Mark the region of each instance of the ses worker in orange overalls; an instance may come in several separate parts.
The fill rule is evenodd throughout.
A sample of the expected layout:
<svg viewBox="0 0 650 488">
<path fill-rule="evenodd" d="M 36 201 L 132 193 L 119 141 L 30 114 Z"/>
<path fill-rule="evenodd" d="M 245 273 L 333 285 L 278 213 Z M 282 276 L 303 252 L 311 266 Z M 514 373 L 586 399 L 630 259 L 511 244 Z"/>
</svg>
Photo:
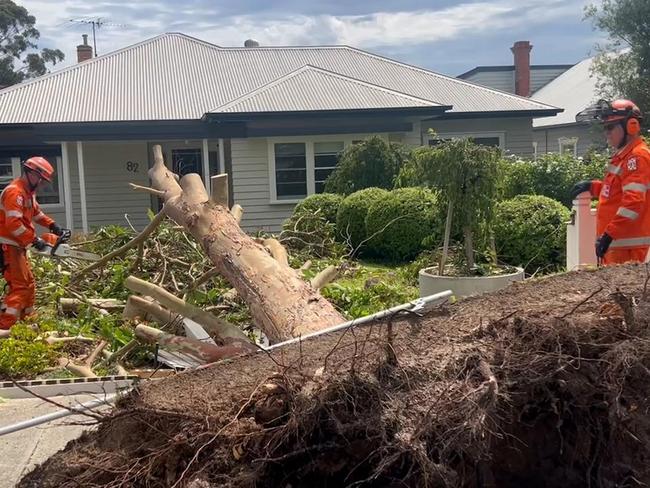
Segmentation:
<svg viewBox="0 0 650 488">
<path fill-rule="evenodd" d="M 650 245 L 650 199 L 647 194 L 650 189 L 650 150 L 640 136 L 642 113 L 634 103 L 628 100 L 617 100 L 612 103 L 602 100 L 594 106 L 576 115 L 576 121 L 596 120 L 604 125 L 608 144 L 616 150 L 612 157 L 603 180 L 583 181 L 576 184 L 572 190 L 572 198 L 583 192 L 590 192 L 592 197 L 598 199 L 596 253 L 599 262 L 606 265 L 630 262 L 644 262 Z"/>
<path fill-rule="evenodd" d="M 23 172 L 21 177 L 14 179 L 0 194 L 0 242 L 2 246 L 2 262 L 3 274 L 8 286 L 8 291 L 2 303 L 0 315 L 0 329 L 9 329 L 19 319 L 23 318 L 33 312 L 35 293 L 35 281 L 26 254 L 26 248 L 31 245 L 41 251 L 59 235 L 63 234 L 64 230 L 57 226 L 54 220 L 41 211 L 35 196 L 36 191 L 52 182 L 54 170 L 51 164 L 43 157 L 32 157 L 23 163 Z M 44 240 L 36 235 L 33 221 L 49 229 L 53 234 L 43 234 Z"/>
</svg>

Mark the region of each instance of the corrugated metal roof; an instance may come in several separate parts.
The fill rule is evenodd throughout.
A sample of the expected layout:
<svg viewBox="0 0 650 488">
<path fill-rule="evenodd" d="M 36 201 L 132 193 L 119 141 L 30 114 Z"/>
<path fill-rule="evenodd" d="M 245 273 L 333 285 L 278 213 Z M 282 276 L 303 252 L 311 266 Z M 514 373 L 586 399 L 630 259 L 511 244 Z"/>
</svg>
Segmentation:
<svg viewBox="0 0 650 488">
<path fill-rule="evenodd" d="M 597 79 L 591 75 L 591 68 L 594 58 L 589 58 L 580 62 L 562 74 L 533 94 L 532 98 L 544 103 L 549 103 L 564 109 L 563 113 L 550 117 L 542 117 L 533 120 L 533 128 L 574 123 L 576 114 L 595 102 L 598 98 Z"/>
<path fill-rule="evenodd" d="M 442 105 L 433 101 L 414 97 L 375 85 L 333 73 L 313 66 L 307 65 L 225 105 L 211 111 L 211 113 L 222 113 L 296 111 L 346 110 L 412 107 L 438 107 Z"/>
<path fill-rule="evenodd" d="M 304 66 L 309 65 L 414 97 L 454 106 L 451 112 L 522 111 L 547 110 L 553 107 L 524 98 L 474 85 L 468 82 L 411 66 L 345 46 L 325 47 L 288 47 L 222 48 L 178 33 L 169 33 L 10 88 L 0 91 L 0 124 L 199 119 L 209 110 L 222 106 Z"/>
</svg>

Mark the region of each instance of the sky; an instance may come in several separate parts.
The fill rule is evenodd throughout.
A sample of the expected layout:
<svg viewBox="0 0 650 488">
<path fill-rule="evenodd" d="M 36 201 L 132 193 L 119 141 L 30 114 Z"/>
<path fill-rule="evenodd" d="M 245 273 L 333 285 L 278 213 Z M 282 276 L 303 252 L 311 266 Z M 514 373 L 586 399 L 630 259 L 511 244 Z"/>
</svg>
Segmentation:
<svg viewBox="0 0 650 488">
<path fill-rule="evenodd" d="M 91 25 L 72 21 L 100 19 L 104 24 L 97 31 L 97 50 L 100 55 L 167 32 L 181 32 L 221 46 L 242 46 L 245 40 L 251 38 L 266 46 L 346 44 L 437 72 L 455 76 L 479 65 L 512 65 L 510 46 L 517 40 L 529 40 L 533 46 L 531 64 L 573 64 L 590 55 L 595 43 L 603 39 L 603 34 L 593 30 L 589 21 L 583 21 L 583 6 L 598 0 L 468 0 L 457 2 L 445 0 L 403 0 L 390 2 L 386 0 L 252 0 L 223 1 L 205 0 L 132 0 L 128 2 L 113 0 L 14 0 L 35 16 L 41 36 L 39 47 L 60 48 L 66 55 L 64 66 L 76 62 L 76 46 L 84 33 L 91 34 Z"/>
</svg>

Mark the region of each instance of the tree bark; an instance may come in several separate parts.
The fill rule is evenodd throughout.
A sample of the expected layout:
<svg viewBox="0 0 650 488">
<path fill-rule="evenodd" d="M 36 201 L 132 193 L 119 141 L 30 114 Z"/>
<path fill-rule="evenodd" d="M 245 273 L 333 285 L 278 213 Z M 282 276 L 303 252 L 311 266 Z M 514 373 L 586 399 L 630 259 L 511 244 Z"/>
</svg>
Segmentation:
<svg viewBox="0 0 650 488">
<path fill-rule="evenodd" d="M 473 237 L 473 233 L 471 227 L 466 227 L 463 229 L 464 237 L 466 259 L 468 271 L 471 271 L 474 266 L 474 258 Z"/>
<path fill-rule="evenodd" d="M 445 225 L 445 231 L 443 245 L 443 249 L 439 265 L 439 276 L 444 276 L 444 267 L 448 256 L 451 228 L 453 213 L 453 201 L 450 200 L 448 204 L 448 208 L 446 220 Z"/>
<path fill-rule="evenodd" d="M 152 344 L 158 344 L 168 351 L 177 351 L 189 355 L 205 364 L 251 352 L 248 348 L 243 348 L 236 345 L 219 346 L 184 337 L 173 335 L 145 325 L 140 324 L 135 327 L 135 333 L 136 337 L 145 342 Z"/>
<path fill-rule="evenodd" d="M 149 174 L 156 189 L 163 190 L 165 204 L 163 210 L 172 220 L 181 225 L 197 239 L 214 265 L 238 292 L 250 309 L 254 321 L 274 343 L 339 324 L 346 321 L 339 312 L 293 270 L 278 262 L 240 228 L 236 220 L 227 207 L 210 201 L 199 175 L 187 174 L 177 183 L 172 173 L 165 167 L 160 145 L 153 147 L 155 163 Z"/>
</svg>

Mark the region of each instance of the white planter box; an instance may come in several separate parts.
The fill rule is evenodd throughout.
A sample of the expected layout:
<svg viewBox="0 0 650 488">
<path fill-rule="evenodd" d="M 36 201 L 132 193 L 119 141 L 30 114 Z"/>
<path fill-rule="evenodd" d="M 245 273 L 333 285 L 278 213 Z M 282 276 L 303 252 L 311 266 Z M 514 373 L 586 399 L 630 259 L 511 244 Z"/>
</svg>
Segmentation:
<svg viewBox="0 0 650 488">
<path fill-rule="evenodd" d="M 476 277 L 464 277 L 438 276 L 438 267 L 422 268 L 419 273 L 419 292 L 421 297 L 431 295 L 446 290 L 452 290 L 456 297 L 462 297 L 494 291 L 504 288 L 514 281 L 524 281 L 524 270 L 521 268 L 517 268 L 517 272 L 513 273 L 494 276 Z"/>
</svg>

